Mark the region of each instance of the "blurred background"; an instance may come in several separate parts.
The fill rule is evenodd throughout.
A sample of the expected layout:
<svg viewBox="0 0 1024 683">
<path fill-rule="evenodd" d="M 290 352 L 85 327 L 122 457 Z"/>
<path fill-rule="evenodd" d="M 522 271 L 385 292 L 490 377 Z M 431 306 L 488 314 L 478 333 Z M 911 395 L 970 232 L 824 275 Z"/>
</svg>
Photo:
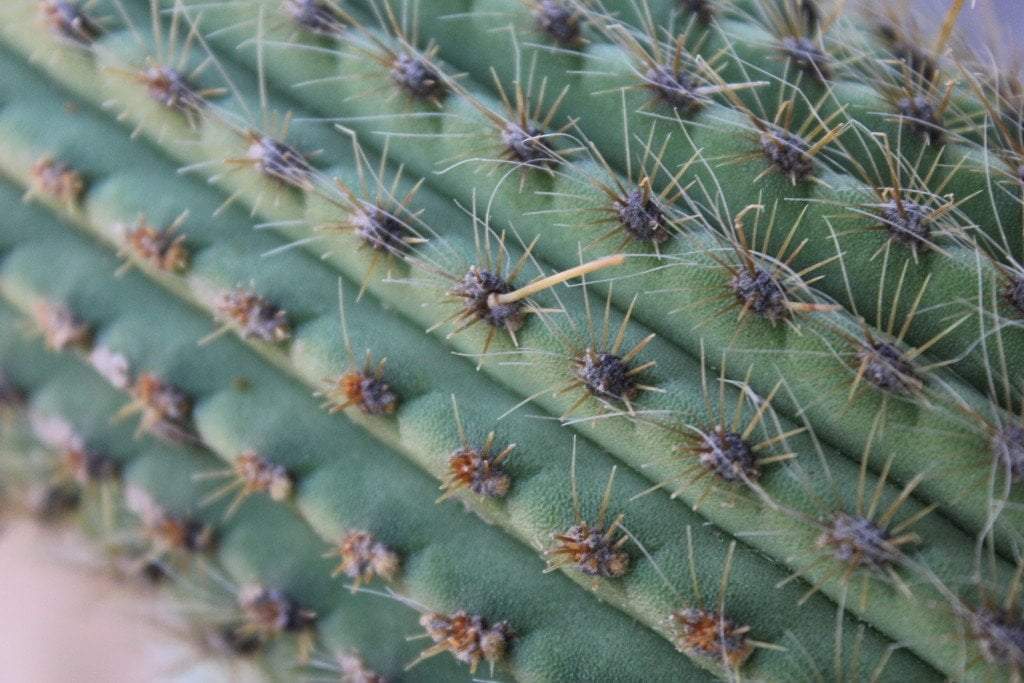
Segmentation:
<svg viewBox="0 0 1024 683">
<path fill-rule="evenodd" d="M 0 603 L 5 617 L 0 622 L 0 683 L 124 683 L 173 679 L 174 656 L 187 656 L 176 643 L 172 643 L 168 629 L 173 623 L 153 609 L 153 596 L 115 581 L 95 561 L 92 546 L 76 533 L 42 526 L 27 520 L 13 520 L 0 527 Z"/>
</svg>

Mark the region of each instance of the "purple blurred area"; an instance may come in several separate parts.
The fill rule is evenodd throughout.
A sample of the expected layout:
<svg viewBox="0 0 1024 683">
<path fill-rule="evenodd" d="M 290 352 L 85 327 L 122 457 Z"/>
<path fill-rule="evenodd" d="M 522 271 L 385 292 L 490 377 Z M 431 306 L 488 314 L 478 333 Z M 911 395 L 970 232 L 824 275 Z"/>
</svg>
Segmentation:
<svg viewBox="0 0 1024 683">
<path fill-rule="evenodd" d="M 991 59 L 1019 70 L 1024 62 L 1024 0 L 967 0 L 959 22 L 960 30 L 978 56 L 985 59 Z M 949 6 L 949 0 L 915 0 L 916 12 L 914 17 L 923 26 L 939 26 Z M 877 7 L 891 0 L 872 0 Z"/>
</svg>

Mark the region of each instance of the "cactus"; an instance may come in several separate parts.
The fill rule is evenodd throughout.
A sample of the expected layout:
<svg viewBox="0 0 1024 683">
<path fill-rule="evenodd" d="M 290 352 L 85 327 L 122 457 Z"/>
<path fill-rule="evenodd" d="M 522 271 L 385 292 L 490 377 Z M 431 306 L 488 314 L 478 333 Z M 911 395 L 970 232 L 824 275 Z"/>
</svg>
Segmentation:
<svg viewBox="0 0 1024 683">
<path fill-rule="evenodd" d="M 952 1 L 935 36 L 924 37 L 903 6 L 863 14 L 826 1 L 511 0 L 12 0 L 0 8 L 0 205 L 0 378 L 5 510 L 78 523 L 125 579 L 153 581 L 184 613 L 206 656 L 266 677 L 377 680 L 897 680 L 1016 680 L 1023 672 L 1020 602 L 1024 407 L 1019 390 L 1024 361 L 1024 182 L 1019 80 L 972 61 L 952 30 L 964 3 Z"/>
</svg>

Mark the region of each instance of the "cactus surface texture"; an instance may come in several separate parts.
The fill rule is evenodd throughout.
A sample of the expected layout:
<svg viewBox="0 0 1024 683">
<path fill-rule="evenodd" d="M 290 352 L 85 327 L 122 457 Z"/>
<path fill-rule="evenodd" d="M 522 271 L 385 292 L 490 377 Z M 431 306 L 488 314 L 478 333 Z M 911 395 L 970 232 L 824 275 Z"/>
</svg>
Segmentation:
<svg viewBox="0 0 1024 683">
<path fill-rule="evenodd" d="M 831 0 L 3 0 L 0 24 L 0 512 L 80 528 L 121 580 L 151 583 L 176 606 L 207 661 L 184 663 L 207 678 L 272 680 L 409 681 L 1022 681 L 1024 664 L 1024 82 L 968 49 L 957 28 L 965 0 L 930 3 L 936 17 L 917 16 L 902 0 L 857 6 Z"/>
</svg>

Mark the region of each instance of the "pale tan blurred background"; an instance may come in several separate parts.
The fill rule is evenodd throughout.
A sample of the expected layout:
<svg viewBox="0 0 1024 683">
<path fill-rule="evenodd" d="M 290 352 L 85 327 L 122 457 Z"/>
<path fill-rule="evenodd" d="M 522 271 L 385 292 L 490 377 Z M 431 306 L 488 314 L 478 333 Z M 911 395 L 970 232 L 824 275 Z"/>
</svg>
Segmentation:
<svg viewBox="0 0 1024 683">
<path fill-rule="evenodd" d="M 146 605 L 152 604 L 152 597 L 115 582 L 90 560 L 81 540 L 71 535 L 56 534 L 27 522 L 13 522 L 2 529 L 0 545 L 0 683 L 131 683 L 159 680 L 212 680 L 212 672 L 183 667 L 195 654 L 168 633 L 166 615 L 144 612 Z M 966 10 L 963 22 L 981 50 L 991 51 L 1002 59 L 1022 56 L 1024 48 L 1019 37 L 1024 31 L 1024 0 L 976 0 L 973 8 Z M 940 21 L 949 0 L 918 0 L 921 22 Z M 993 34 L 1004 37 L 992 41 Z"/>
<path fill-rule="evenodd" d="M 168 634 L 148 621 L 139 609 L 153 598 L 114 581 L 93 561 L 89 545 L 74 533 L 57 531 L 26 521 L 14 521 L 4 526 L 0 541 L 0 601 L 3 617 L 0 621 L 0 683 L 115 683 L 153 680 L 166 663 L 160 644 L 166 641 Z"/>
</svg>

